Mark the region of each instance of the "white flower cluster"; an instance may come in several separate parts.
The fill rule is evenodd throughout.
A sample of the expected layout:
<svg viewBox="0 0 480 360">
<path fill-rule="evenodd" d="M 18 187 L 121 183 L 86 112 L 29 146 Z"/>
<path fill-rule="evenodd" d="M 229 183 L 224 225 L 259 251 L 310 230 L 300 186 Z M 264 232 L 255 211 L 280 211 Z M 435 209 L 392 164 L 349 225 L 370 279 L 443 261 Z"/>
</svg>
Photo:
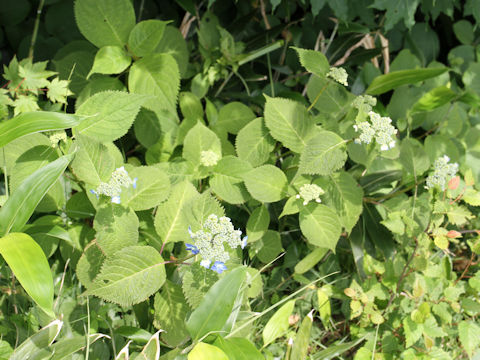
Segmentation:
<svg viewBox="0 0 480 360">
<path fill-rule="evenodd" d="M 360 112 L 369 113 L 376 104 L 377 103 L 377 99 L 376 98 L 369 95 L 360 95 L 355 98 L 352 104 L 355 108 L 357 108 Z"/>
<path fill-rule="evenodd" d="M 200 254 L 202 259 L 200 264 L 206 268 L 210 268 L 216 272 L 220 273 L 226 270 L 225 262 L 231 258 L 225 248 L 226 243 L 232 249 L 236 248 L 239 246 L 243 249 L 246 245 L 247 237 L 241 238 L 241 230 L 235 230 L 230 218 L 224 216 L 219 218 L 215 214 L 210 214 L 204 224 L 202 229 L 194 233 L 189 229 L 191 238 L 195 244 L 186 244 L 187 250 L 191 250 L 193 254 Z"/>
<path fill-rule="evenodd" d="M 318 203 L 322 203 L 321 202 L 320 196 L 324 194 L 324 190 L 322 188 L 315 184 L 305 184 L 300 187 L 299 194 L 296 195 L 297 200 L 301 198 L 305 201 L 303 201 L 303 205 L 307 205 L 310 201 L 314 200 Z"/>
<path fill-rule="evenodd" d="M 57 146 L 60 141 L 64 141 L 64 143 L 67 139 L 67 136 L 65 132 L 63 131 L 56 131 L 58 132 L 54 132 L 49 135 L 49 139 L 53 148 L 57 147 Z"/>
<path fill-rule="evenodd" d="M 360 133 L 359 137 L 354 142 L 358 144 L 364 143 L 369 144 L 375 137 L 375 141 L 381 146 L 381 150 L 384 151 L 393 148 L 396 142 L 395 137 L 398 131 L 391 123 L 393 121 L 388 117 L 382 117 L 378 114 L 372 111 L 368 112 L 371 122 L 365 121 L 355 125 L 354 126 L 355 131 Z"/>
<path fill-rule="evenodd" d="M 433 174 L 429 175 L 426 180 L 426 189 L 438 187 L 443 191 L 445 188 L 449 180 L 455 176 L 458 170 L 458 164 L 456 163 L 449 164 L 450 158 L 446 155 L 443 156 L 434 161 L 434 170 Z"/>
<path fill-rule="evenodd" d="M 348 86 L 348 81 L 347 83 L 348 75 L 345 69 L 340 67 L 330 67 L 328 74 L 327 72 L 327 77 L 329 77 L 333 79 L 339 83 L 345 86 Z"/>
<path fill-rule="evenodd" d="M 219 159 L 219 155 L 213 151 L 211 150 L 207 150 L 209 151 L 202 151 L 200 157 L 200 163 L 205 166 L 208 167 L 216 165 Z"/>
<path fill-rule="evenodd" d="M 135 190 L 136 186 L 137 178 L 131 179 L 124 167 L 117 168 L 112 174 L 111 178 L 108 183 L 102 182 L 99 184 L 96 190 L 89 190 L 98 197 L 100 195 L 104 195 L 110 197 L 112 203 L 120 204 L 120 195 L 122 191 L 122 187 L 132 186 Z"/>
</svg>

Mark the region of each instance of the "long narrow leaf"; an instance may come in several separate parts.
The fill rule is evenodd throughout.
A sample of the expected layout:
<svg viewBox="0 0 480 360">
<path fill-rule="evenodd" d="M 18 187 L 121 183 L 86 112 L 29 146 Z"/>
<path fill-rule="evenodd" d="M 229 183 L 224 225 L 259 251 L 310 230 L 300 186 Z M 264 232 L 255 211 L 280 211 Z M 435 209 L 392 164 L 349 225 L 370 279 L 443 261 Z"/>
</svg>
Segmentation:
<svg viewBox="0 0 480 360">
<path fill-rule="evenodd" d="M 37 111 L 39 112 L 32 112 L 24 113 L 4 122 L 0 123 L 0 147 L 2 147 L 14 140 L 23 136 L 33 133 L 54 130 L 60 130 L 73 127 L 79 124 L 82 118 L 78 116 L 74 115 L 55 112 Z"/>
<path fill-rule="evenodd" d="M 9 198 L 0 210 L 0 236 L 4 236 L 10 232 L 17 232 L 22 229 L 34 211 L 39 202 L 63 173 L 65 169 L 73 158 L 74 154 L 69 154 L 61 157 L 36 171 L 26 179 L 23 182 Z"/>
</svg>

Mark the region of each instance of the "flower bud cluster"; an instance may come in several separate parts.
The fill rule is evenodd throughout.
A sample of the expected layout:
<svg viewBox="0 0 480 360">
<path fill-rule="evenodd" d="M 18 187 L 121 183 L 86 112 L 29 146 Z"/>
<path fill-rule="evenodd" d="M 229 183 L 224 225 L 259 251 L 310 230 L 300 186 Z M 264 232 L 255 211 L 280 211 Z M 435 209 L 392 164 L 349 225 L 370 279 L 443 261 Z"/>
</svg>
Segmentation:
<svg viewBox="0 0 480 360">
<path fill-rule="evenodd" d="M 65 132 L 66 131 L 58 131 L 54 132 L 49 135 L 49 139 L 53 148 L 57 147 L 57 146 L 60 141 L 64 141 L 64 143 L 67 139 L 67 136 Z"/>
<path fill-rule="evenodd" d="M 331 67 L 328 73 L 327 72 L 327 77 L 329 77 L 333 79 L 339 83 L 345 86 L 348 86 L 348 81 L 347 83 L 348 75 L 345 69 L 340 67 Z"/>
<path fill-rule="evenodd" d="M 393 121 L 388 117 L 382 117 L 378 114 L 372 111 L 368 113 L 371 122 L 365 121 L 353 126 L 356 132 L 360 132 L 359 137 L 354 142 L 358 144 L 364 143 L 369 144 L 374 139 L 380 145 L 380 149 L 383 151 L 393 148 L 396 142 L 395 136 L 398 131 L 391 123 Z"/>
<path fill-rule="evenodd" d="M 219 155 L 213 151 L 211 150 L 207 150 L 209 151 L 202 151 L 200 157 L 200 163 L 205 166 L 208 167 L 216 165 L 219 159 Z"/>
<path fill-rule="evenodd" d="M 296 195 L 297 200 L 301 198 L 305 201 L 303 201 L 303 205 L 307 205 L 310 201 L 314 200 L 318 203 L 322 203 L 321 202 L 320 196 L 324 194 L 324 190 L 322 188 L 315 184 L 305 184 L 300 187 L 299 194 Z"/>
<path fill-rule="evenodd" d="M 102 182 L 99 184 L 96 190 L 91 190 L 89 191 L 97 196 L 104 195 L 110 197 L 112 203 L 120 204 L 120 195 L 122 191 L 122 187 L 127 187 L 132 186 L 135 190 L 136 186 L 137 178 L 131 179 L 124 167 L 117 168 L 112 174 L 111 178 L 108 183 Z"/>
<path fill-rule="evenodd" d="M 194 233 L 189 227 L 190 236 L 195 244 L 186 244 L 186 248 L 194 254 L 200 254 L 202 258 L 200 265 L 220 273 L 227 269 L 224 263 L 231 258 L 225 248 L 226 245 L 233 249 L 239 246 L 243 249 L 248 241 L 246 236 L 241 239 L 242 231 L 234 229 L 233 225 L 229 217 L 222 217 L 218 218 L 215 214 L 210 214 L 204 224 L 202 229 Z"/>
<path fill-rule="evenodd" d="M 457 163 L 453 163 L 449 164 L 450 158 L 446 155 L 443 156 L 434 161 L 434 170 L 433 174 L 429 175 L 426 180 L 426 189 L 438 187 L 443 191 L 444 191 L 449 180 L 455 176 L 457 172 L 459 167 Z"/>
<path fill-rule="evenodd" d="M 372 109 L 377 104 L 377 100 L 376 98 L 369 95 L 361 95 L 356 97 L 352 104 L 353 106 L 361 112 L 365 113 L 369 113 Z"/>
</svg>

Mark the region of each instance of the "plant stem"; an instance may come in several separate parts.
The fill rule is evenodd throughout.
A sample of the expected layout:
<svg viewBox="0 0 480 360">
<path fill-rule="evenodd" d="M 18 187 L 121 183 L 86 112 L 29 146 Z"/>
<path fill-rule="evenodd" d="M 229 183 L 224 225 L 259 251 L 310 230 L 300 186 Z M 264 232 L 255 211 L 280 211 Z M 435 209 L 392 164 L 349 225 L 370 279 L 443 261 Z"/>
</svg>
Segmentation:
<svg viewBox="0 0 480 360">
<path fill-rule="evenodd" d="M 35 42 L 38 34 L 39 22 L 40 24 L 40 18 L 45 1 L 46 0 L 40 0 L 39 5 L 37 10 L 37 14 L 34 26 L 34 28 L 31 40 L 28 57 L 32 59 L 33 60 Z"/>
<path fill-rule="evenodd" d="M 3 162 L 4 166 L 3 167 L 4 178 L 5 192 L 6 198 L 8 201 L 9 196 L 8 179 L 7 169 L 6 165 L 5 148 L 2 148 Z"/>
<path fill-rule="evenodd" d="M 328 79 L 327 81 L 318 94 L 312 103 L 307 109 L 307 111 L 310 111 L 314 106 L 319 99 L 321 95 L 326 88 L 329 84 L 329 83 Z"/>
</svg>

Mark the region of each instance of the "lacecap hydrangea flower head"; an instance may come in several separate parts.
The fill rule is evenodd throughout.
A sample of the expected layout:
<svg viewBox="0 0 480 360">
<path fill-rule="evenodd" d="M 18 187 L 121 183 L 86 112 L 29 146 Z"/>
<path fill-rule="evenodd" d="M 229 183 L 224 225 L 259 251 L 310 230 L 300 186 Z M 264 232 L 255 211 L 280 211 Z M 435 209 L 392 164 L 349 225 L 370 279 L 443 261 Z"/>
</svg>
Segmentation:
<svg viewBox="0 0 480 360">
<path fill-rule="evenodd" d="M 309 202 L 313 200 L 317 202 L 317 203 L 321 203 L 321 201 L 320 196 L 324 194 L 324 190 L 322 188 L 315 184 L 305 184 L 300 187 L 299 193 L 296 196 L 297 200 L 301 198 L 305 201 L 303 201 L 303 205 L 307 205 Z"/>
<path fill-rule="evenodd" d="M 359 137 L 355 139 L 355 143 L 360 144 L 364 143 L 369 145 L 373 139 L 380 145 L 380 149 L 383 151 L 393 148 L 396 143 L 396 135 L 398 131 L 391 123 L 393 121 L 388 117 L 382 117 L 378 114 L 372 111 L 368 113 L 371 122 L 364 121 L 354 125 L 353 126 L 356 132 L 359 132 Z"/>
<path fill-rule="evenodd" d="M 104 195 L 110 197 L 112 203 L 120 204 L 120 196 L 122 189 L 131 186 L 135 189 L 136 187 L 137 178 L 131 179 L 124 167 L 117 168 L 112 174 L 111 178 L 108 183 L 102 182 L 99 184 L 96 190 L 91 190 L 89 191 L 98 197 L 100 195 Z"/>
<path fill-rule="evenodd" d="M 453 163 L 449 164 L 450 158 L 446 155 L 435 160 L 434 165 L 434 170 L 433 174 L 429 175 L 426 180 L 426 188 L 428 189 L 437 187 L 444 191 L 448 182 L 448 181 L 455 176 L 457 172 L 459 167 L 457 163 Z"/>
<path fill-rule="evenodd" d="M 235 230 L 230 218 L 223 216 L 219 218 L 215 215 L 211 214 L 204 223 L 201 230 L 194 232 L 189 228 L 190 237 L 193 241 L 193 244 L 186 243 L 186 248 L 194 254 L 199 254 L 202 258 L 200 264 L 206 268 L 221 273 L 228 268 L 224 264 L 231 258 L 226 249 L 227 245 L 230 249 L 234 249 L 239 246 L 243 249 L 247 243 L 247 236 L 241 238 L 242 232 L 239 230 Z"/>
<path fill-rule="evenodd" d="M 327 77 L 329 77 L 333 79 L 339 83 L 345 86 L 348 86 L 348 75 L 345 69 L 340 67 L 330 67 L 328 74 L 327 72 Z"/>
</svg>

